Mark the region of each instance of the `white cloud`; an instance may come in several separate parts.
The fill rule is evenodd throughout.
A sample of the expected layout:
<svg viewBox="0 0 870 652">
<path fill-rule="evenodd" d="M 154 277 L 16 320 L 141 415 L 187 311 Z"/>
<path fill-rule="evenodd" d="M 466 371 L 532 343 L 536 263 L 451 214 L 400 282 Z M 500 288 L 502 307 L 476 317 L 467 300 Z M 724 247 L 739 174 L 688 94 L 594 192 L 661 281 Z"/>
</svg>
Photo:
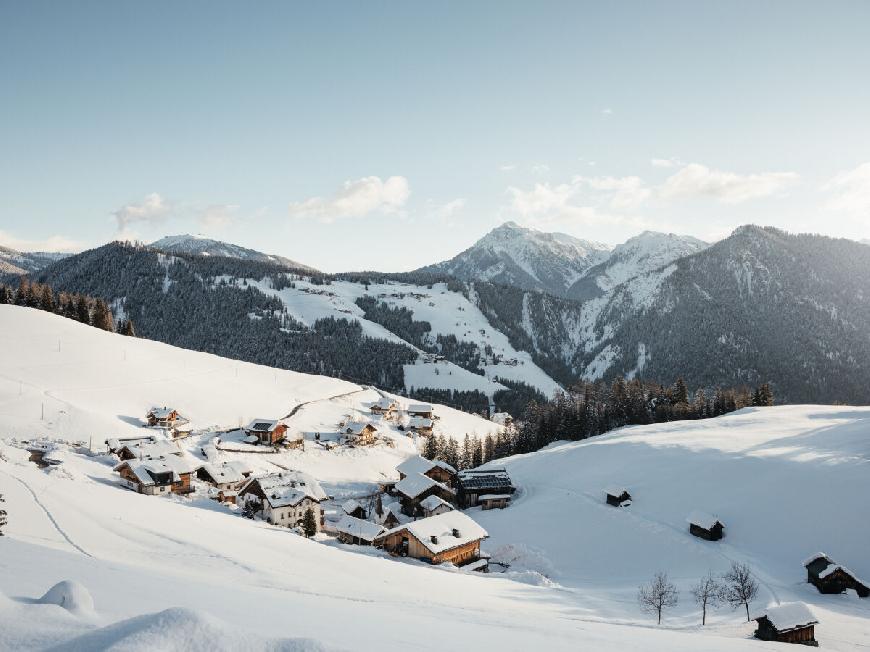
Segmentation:
<svg viewBox="0 0 870 652">
<path fill-rule="evenodd" d="M 641 204 L 650 196 L 651 192 L 642 179 L 636 176 L 622 177 L 611 177 L 575 177 L 575 183 L 584 184 L 593 190 L 600 191 L 609 196 L 609 204 L 611 208 L 618 210 L 625 210 L 635 208 Z"/>
<path fill-rule="evenodd" d="M 662 168 L 671 168 L 676 167 L 682 163 L 678 159 L 674 158 L 653 158 L 650 162 L 653 167 Z"/>
<path fill-rule="evenodd" d="M 216 204 L 207 206 L 199 212 L 198 219 L 200 226 L 206 229 L 220 230 L 228 227 L 235 223 L 238 219 L 238 215 L 239 205 L 231 204 Z"/>
<path fill-rule="evenodd" d="M 397 213 L 405 204 L 410 194 L 410 188 L 407 178 L 400 176 L 395 176 L 382 180 L 374 175 L 356 180 L 347 180 L 332 198 L 313 197 L 301 202 L 294 202 L 289 205 L 289 216 L 296 218 L 313 218 L 327 223 L 339 219 L 361 217 L 374 212 Z"/>
<path fill-rule="evenodd" d="M 82 243 L 62 235 L 54 235 L 44 239 L 35 240 L 18 238 L 7 232 L 0 231 L 0 245 L 23 252 L 41 251 L 50 252 L 75 252 L 80 251 L 86 246 Z"/>
<path fill-rule="evenodd" d="M 658 195 L 664 199 L 676 199 L 705 196 L 714 198 L 728 204 L 736 204 L 750 199 L 772 195 L 783 190 L 797 180 L 798 175 L 790 172 L 771 172 L 743 175 L 735 173 L 712 169 L 704 165 L 694 163 L 685 166 L 666 180 L 659 190 Z"/>
<path fill-rule="evenodd" d="M 116 219 L 119 232 L 126 232 L 132 223 L 139 222 L 155 223 L 165 220 L 170 214 L 172 207 L 166 200 L 157 193 L 150 193 L 141 202 L 126 204 L 112 213 Z"/>
<path fill-rule="evenodd" d="M 499 166 L 499 170 L 503 172 L 508 172 L 513 171 L 518 167 L 514 164 L 504 164 Z"/>
<path fill-rule="evenodd" d="M 870 162 L 866 162 L 851 170 L 841 172 L 836 175 L 821 188 L 832 194 L 825 204 L 825 209 L 864 214 L 870 212 Z"/>
<path fill-rule="evenodd" d="M 534 163 L 530 167 L 532 174 L 540 176 L 546 175 L 550 170 L 550 166 L 546 164 L 540 163 Z"/>
</svg>

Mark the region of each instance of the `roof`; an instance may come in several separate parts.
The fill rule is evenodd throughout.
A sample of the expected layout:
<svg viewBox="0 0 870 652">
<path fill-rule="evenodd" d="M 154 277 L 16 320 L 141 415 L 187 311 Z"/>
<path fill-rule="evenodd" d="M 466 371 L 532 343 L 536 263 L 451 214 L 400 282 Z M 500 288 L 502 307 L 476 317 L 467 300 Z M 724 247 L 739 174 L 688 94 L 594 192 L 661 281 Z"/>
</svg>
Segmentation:
<svg viewBox="0 0 870 652">
<path fill-rule="evenodd" d="M 430 495 L 420 503 L 421 507 L 428 511 L 432 511 L 436 509 L 441 506 L 446 506 L 452 510 L 453 506 L 449 503 L 441 498 L 435 495 Z"/>
<path fill-rule="evenodd" d="M 395 490 L 410 498 L 415 498 L 431 488 L 436 486 L 447 492 L 453 493 L 453 490 L 442 483 L 436 481 L 429 477 L 419 473 L 415 473 L 407 476 L 395 484 Z"/>
<path fill-rule="evenodd" d="M 620 497 L 624 493 L 629 493 L 626 487 L 618 485 L 610 485 L 604 488 L 604 492 L 608 495 L 616 497 Z"/>
<path fill-rule="evenodd" d="M 510 477 L 504 468 L 492 468 L 488 469 L 472 469 L 460 471 L 457 476 L 459 484 L 465 489 L 470 489 L 478 491 L 495 490 L 501 489 L 507 487 L 513 487 Z"/>
<path fill-rule="evenodd" d="M 427 429 L 433 427 L 433 421 L 429 418 L 414 416 L 416 417 L 411 417 L 408 421 L 408 427 L 414 429 Z"/>
<path fill-rule="evenodd" d="M 348 515 L 344 515 L 340 521 L 333 527 L 336 531 L 368 541 L 372 541 L 384 532 L 384 527 L 370 521 L 364 520 Z"/>
<path fill-rule="evenodd" d="M 430 404 L 420 403 L 408 404 L 407 412 L 417 412 L 424 413 L 433 412 L 433 406 Z"/>
<path fill-rule="evenodd" d="M 251 479 L 239 492 L 244 493 L 256 483 L 266 496 L 266 500 L 272 508 L 297 505 L 306 497 L 318 502 L 326 499 L 327 495 L 316 479 L 308 474 L 298 471 L 282 471 L 282 472 Z"/>
<path fill-rule="evenodd" d="M 346 514 L 350 514 L 358 509 L 365 509 L 359 502 L 354 499 L 349 499 L 342 504 L 341 508 Z"/>
<path fill-rule="evenodd" d="M 216 483 L 220 484 L 225 483 L 240 482 L 244 480 L 252 471 L 247 464 L 239 460 L 233 460 L 231 461 L 225 461 L 219 464 L 215 463 L 208 463 L 203 465 L 202 470 L 206 472 L 212 479 Z"/>
<path fill-rule="evenodd" d="M 243 429 L 247 431 L 259 432 L 273 432 L 280 422 L 279 420 L 260 419 L 254 419 Z"/>
<path fill-rule="evenodd" d="M 407 459 L 395 468 L 404 475 L 411 475 L 415 473 L 424 474 L 434 468 L 439 467 L 453 474 L 457 473 L 455 468 L 445 462 L 438 460 L 429 460 L 419 455 L 415 455 Z"/>
<path fill-rule="evenodd" d="M 149 410 L 147 414 L 157 419 L 164 419 L 170 417 L 174 413 L 178 411 L 173 408 L 167 407 L 153 407 Z"/>
<path fill-rule="evenodd" d="M 818 623 L 818 621 L 814 616 L 805 603 L 799 602 L 792 602 L 770 607 L 765 611 L 754 618 L 756 620 L 766 617 L 770 622 L 778 631 L 782 632 Z"/>
<path fill-rule="evenodd" d="M 372 407 L 378 407 L 385 410 L 389 409 L 393 409 L 397 407 L 397 403 L 395 400 L 383 397 L 373 404 Z"/>
<path fill-rule="evenodd" d="M 193 459 L 188 460 L 174 456 L 164 458 L 143 460 L 127 460 L 115 466 L 113 470 L 119 471 L 127 465 L 141 484 L 148 486 L 156 484 L 152 474 L 171 473 L 172 482 L 179 482 L 181 474 L 191 473 L 201 466 Z"/>
<path fill-rule="evenodd" d="M 819 571 L 818 577 L 822 579 L 829 576 L 838 570 L 849 576 L 855 580 L 863 584 L 857 577 L 854 573 L 844 566 L 837 564 L 832 563 L 832 564 L 820 572 Z"/>
<path fill-rule="evenodd" d="M 383 523 L 387 518 L 389 514 L 392 514 L 400 523 L 408 519 L 401 511 L 401 504 L 398 502 L 394 502 L 383 506 L 383 512 L 381 516 L 374 516 L 378 522 Z"/>
<path fill-rule="evenodd" d="M 814 562 L 819 559 L 825 559 L 829 564 L 834 563 L 832 559 L 824 552 L 818 552 L 813 555 L 805 559 L 801 564 L 806 567 Z"/>
<path fill-rule="evenodd" d="M 721 526 L 721 522 L 717 517 L 701 511 L 695 510 L 688 515 L 686 519 L 687 522 L 708 530 L 714 527 L 718 522 Z"/>
<path fill-rule="evenodd" d="M 115 450 L 119 449 L 123 444 L 145 441 L 156 441 L 156 437 L 152 434 L 142 435 L 122 437 L 116 437 L 105 440 L 105 442 L 110 449 Z"/>
<path fill-rule="evenodd" d="M 407 531 L 420 541 L 423 546 L 431 553 L 437 554 L 471 542 L 480 540 L 488 536 L 487 531 L 465 514 L 459 511 L 450 511 L 445 513 L 417 520 L 390 530 L 387 534 Z"/>
<path fill-rule="evenodd" d="M 179 447 L 177 443 L 167 440 L 156 440 L 154 441 L 140 441 L 136 443 L 128 443 L 121 446 L 116 450 L 120 451 L 125 449 L 138 458 L 157 458 L 169 456 L 177 456 L 182 455 L 182 451 Z"/>
<path fill-rule="evenodd" d="M 352 421 L 347 424 L 345 428 L 345 432 L 349 434 L 357 435 L 361 435 L 367 427 L 373 430 L 377 431 L 377 428 L 372 424 L 368 422 L 364 422 Z"/>
</svg>

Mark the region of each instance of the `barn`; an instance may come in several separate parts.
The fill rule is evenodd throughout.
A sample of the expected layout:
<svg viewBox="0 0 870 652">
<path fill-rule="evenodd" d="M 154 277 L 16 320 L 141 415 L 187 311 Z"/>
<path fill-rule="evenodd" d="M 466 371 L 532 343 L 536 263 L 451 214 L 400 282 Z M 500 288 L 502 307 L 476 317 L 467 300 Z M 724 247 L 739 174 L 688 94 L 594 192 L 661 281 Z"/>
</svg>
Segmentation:
<svg viewBox="0 0 870 652">
<path fill-rule="evenodd" d="M 455 483 L 457 472 L 455 468 L 443 461 L 439 460 L 429 460 L 419 455 L 415 455 L 407 459 L 396 467 L 401 480 L 410 475 L 421 474 L 426 476 L 436 481 L 452 487 Z"/>
<path fill-rule="evenodd" d="M 820 552 L 806 559 L 804 565 L 807 571 L 807 582 L 812 583 L 822 594 L 836 594 L 843 593 L 850 589 L 855 591 L 862 598 L 870 597 L 870 586 L 858 579 L 856 575 L 846 567 L 836 563 L 824 553 Z"/>
<path fill-rule="evenodd" d="M 460 566 L 472 564 L 481 560 L 480 547 L 481 541 L 489 535 L 482 527 L 466 515 L 458 511 L 452 511 L 435 516 L 416 520 L 388 531 L 378 537 L 375 543 L 394 555 L 416 558 L 436 565 L 447 562 Z"/>
<path fill-rule="evenodd" d="M 250 443 L 254 443 L 266 445 L 274 445 L 283 439 L 287 429 L 286 424 L 282 423 L 278 420 L 260 419 L 254 419 L 243 429 Z"/>
<path fill-rule="evenodd" d="M 716 517 L 701 511 L 694 511 L 688 515 L 686 520 L 689 524 L 689 530 L 692 535 L 710 541 L 716 541 L 721 539 L 724 535 L 724 524 Z"/>
<path fill-rule="evenodd" d="M 754 636 L 760 640 L 818 646 L 818 642 L 814 639 L 814 627 L 818 622 L 806 605 L 800 602 L 785 603 L 769 608 L 754 618 L 757 623 L 757 627 Z"/>
<path fill-rule="evenodd" d="M 372 522 L 345 514 L 334 528 L 341 542 L 349 544 L 371 546 L 377 537 L 386 532 L 384 527 Z"/>
<path fill-rule="evenodd" d="M 625 507 L 631 505 L 632 497 L 625 487 L 617 485 L 611 485 L 605 488 L 606 502 L 610 505 L 620 507 Z"/>
<path fill-rule="evenodd" d="M 421 504 L 426 498 L 434 495 L 448 502 L 455 500 L 455 492 L 448 486 L 422 474 L 417 473 L 404 477 L 396 485 L 396 492 L 402 507 L 403 513 L 409 516 L 424 516 L 424 510 Z"/>
<path fill-rule="evenodd" d="M 486 495 L 511 495 L 516 491 L 506 470 L 501 467 L 492 467 L 494 468 L 461 470 L 458 474 L 456 480 L 457 498 L 459 506 L 463 508 L 471 507 L 480 504 L 480 497 Z"/>
</svg>

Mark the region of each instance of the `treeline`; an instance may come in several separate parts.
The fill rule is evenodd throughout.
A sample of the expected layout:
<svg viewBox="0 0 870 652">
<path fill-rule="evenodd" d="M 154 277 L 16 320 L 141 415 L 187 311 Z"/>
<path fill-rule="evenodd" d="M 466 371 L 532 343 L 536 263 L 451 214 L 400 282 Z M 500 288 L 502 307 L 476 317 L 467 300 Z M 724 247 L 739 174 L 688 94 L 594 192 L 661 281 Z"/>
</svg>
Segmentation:
<svg viewBox="0 0 870 652">
<path fill-rule="evenodd" d="M 50 285 L 32 282 L 26 277 L 20 277 L 18 289 L 5 285 L 0 285 L 0 304 L 11 304 L 38 309 L 65 317 L 103 330 L 131 336 L 135 336 L 135 328 L 132 320 L 118 320 L 117 328 L 110 308 L 103 299 L 77 293 L 60 292 L 56 295 Z"/>
</svg>

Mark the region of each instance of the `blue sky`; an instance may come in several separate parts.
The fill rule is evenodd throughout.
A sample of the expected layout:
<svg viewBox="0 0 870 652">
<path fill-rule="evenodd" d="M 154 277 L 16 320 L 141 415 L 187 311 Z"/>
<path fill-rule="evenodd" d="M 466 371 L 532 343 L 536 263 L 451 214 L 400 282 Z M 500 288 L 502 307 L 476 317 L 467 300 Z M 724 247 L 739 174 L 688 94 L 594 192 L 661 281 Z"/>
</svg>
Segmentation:
<svg viewBox="0 0 870 652">
<path fill-rule="evenodd" d="M 856 238 L 870 238 L 870 39 L 870 2 L 465 3 L 16 2 L 1 0 L 0 10 L 0 243 L 19 248 L 86 248 L 123 236 L 151 241 L 167 234 L 193 232 L 284 255 L 330 271 L 357 269 L 407 270 L 452 256 L 504 220 L 615 244 L 646 228 L 715 239 L 748 222 Z"/>
</svg>

